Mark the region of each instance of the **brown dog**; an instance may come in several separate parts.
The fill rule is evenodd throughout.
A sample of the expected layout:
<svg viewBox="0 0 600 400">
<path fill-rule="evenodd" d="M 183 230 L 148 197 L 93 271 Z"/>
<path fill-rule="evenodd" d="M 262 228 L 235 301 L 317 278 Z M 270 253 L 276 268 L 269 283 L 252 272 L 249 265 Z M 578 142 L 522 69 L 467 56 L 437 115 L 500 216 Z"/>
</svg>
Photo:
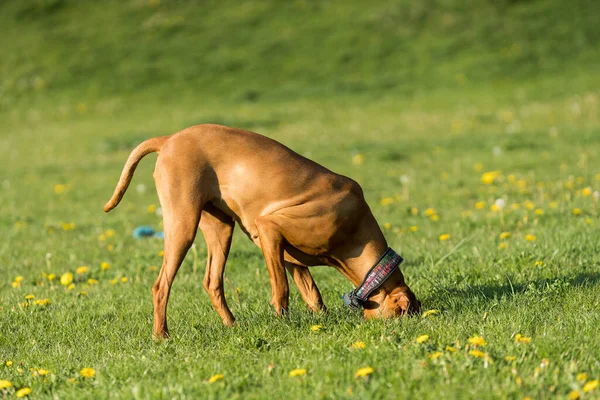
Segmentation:
<svg viewBox="0 0 600 400">
<path fill-rule="evenodd" d="M 262 249 L 268 270 L 272 292 L 271 302 L 278 315 L 288 310 L 289 289 L 285 269 L 290 273 L 310 310 L 317 311 L 324 308 L 321 296 L 307 266 L 326 265 L 334 267 L 358 286 L 388 247 L 385 239 L 357 183 L 347 177 L 336 174 L 269 138 L 252 132 L 216 125 L 198 125 L 169 136 L 152 138 L 141 143 L 130 154 L 113 195 L 103 209 L 107 213 L 120 202 L 142 157 L 152 152 L 159 152 L 154 177 L 163 215 L 165 236 L 163 264 L 153 288 L 154 316 L 154 336 L 167 337 L 166 308 L 171 286 L 182 261 L 195 238 L 198 226 L 204 234 L 208 252 L 204 286 L 225 325 L 234 324 L 234 318 L 224 298 L 223 275 L 236 221 L 251 240 Z M 365 317 L 391 317 L 420 310 L 420 304 L 405 282 L 400 269 L 396 268 L 363 304 Z"/>
</svg>

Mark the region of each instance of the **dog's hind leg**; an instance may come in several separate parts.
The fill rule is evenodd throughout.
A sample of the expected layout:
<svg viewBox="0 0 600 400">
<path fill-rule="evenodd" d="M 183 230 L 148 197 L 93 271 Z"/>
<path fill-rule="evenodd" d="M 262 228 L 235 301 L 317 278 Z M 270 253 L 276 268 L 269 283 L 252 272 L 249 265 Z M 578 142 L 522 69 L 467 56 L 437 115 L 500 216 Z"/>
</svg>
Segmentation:
<svg viewBox="0 0 600 400">
<path fill-rule="evenodd" d="M 214 307 L 222 319 L 224 325 L 231 326 L 235 320 L 226 302 L 224 295 L 223 274 L 230 248 L 235 221 L 216 208 L 207 205 L 202 212 L 199 226 L 204 236 L 207 247 L 207 257 L 206 270 L 203 285 L 209 296 Z"/>
<path fill-rule="evenodd" d="M 273 216 L 264 216 L 256 219 L 255 223 L 257 228 L 261 248 L 264 256 L 268 271 L 272 293 L 271 303 L 274 307 L 277 315 L 287 313 L 289 301 L 289 287 L 284 265 L 283 242 L 283 237 L 279 231 L 277 224 L 270 218 Z"/>
<path fill-rule="evenodd" d="M 193 182 L 178 178 L 176 174 L 162 174 L 158 168 L 155 172 L 156 185 L 163 213 L 164 230 L 165 234 L 163 263 L 157 279 L 152 289 L 154 309 L 154 338 L 163 338 L 169 336 L 166 315 L 167 305 L 172 283 L 179 268 L 195 238 L 199 223 L 202 204 L 199 192 Z"/>
<path fill-rule="evenodd" d="M 321 294 L 310 272 L 308 267 L 285 261 L 285 267 L 293 278 L 303 299 L 310 311 L 315 312 L 322 311 L 326 311 L 326 307 L 324 306 Z"/>
</svg>

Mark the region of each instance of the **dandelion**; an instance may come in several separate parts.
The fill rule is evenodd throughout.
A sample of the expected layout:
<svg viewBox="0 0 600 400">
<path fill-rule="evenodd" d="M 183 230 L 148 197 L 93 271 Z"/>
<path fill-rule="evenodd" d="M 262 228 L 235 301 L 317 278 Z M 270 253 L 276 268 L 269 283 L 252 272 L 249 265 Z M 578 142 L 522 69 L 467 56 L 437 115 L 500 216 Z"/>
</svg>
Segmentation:
<svg viewBox="0 0 600 400">
<path fill-rule="evenodd" d="M 449 239 L 450 239 L 451 235 L 446 233 L 439 236 L 439 238 L 440 241 L 445 241 Z"/>
<path fill-rule="evenodd" d="M 11 285 L 13 288 L 17 288 L 21 287 L 21 283 L 16 281 L 13 281 L 11 284 Z"/>
<path fill-rule="evenodd" d="M 437 222 L 440 218 L 438 214 L 433 214 L 430 218 L 431 221 Z"/>
<path fill-rule="evenodd" d="M 587 374 L 582 372 L 583 373 L 578 373 L 576 376 L 576 380 L 582 382 L 587 380 L 588 379 L 588 375 Z"/>
<path fill-rule="evenodd" d="M 106 249 L 109 251 L 113 251 L 114 249 L 114 245 L 112 244 L 110 244 L 106 246 Z"/>
<path fill-rule="evenodd" d="M 302 376 L 306 375 L 307 371 L 306 369 L 301 368 L 299 369 L 294 369 L 289 372 L 289 376 L 292 377 Z"/>
<path fill-rule="evenodd" d="M 391 224 L 388 222 L 387 222 L 383 224 L 383 226 L 385 229 L 389 229 L 391 228 Z"/>
<path fill-rule="evenodd" d="M 428 217 L 430 217 L 437 213 L 436 212 L 435 209 L 431 208 L 428 208 L 424 211 L 424 215 Z"/>
<path fill-rule="evenodd" d="M 62 184 L 55 184 L 54 187 L 54 193 L 58 195 L 64 193 L 66 189 L 66 185 Z"/>
<path fill-rule="evenodd" d="M 383 206 L 387 206 L 390 205 L 394 203 L 394 199 L 390 197 L 385 197 L 387 198 L 383 198 L 380 200 L 380 204 Z"/>
<path fill-rule="evenodd" d="M 95 285 L 99 283 L 99 281 L 97 279 L 89 278 L 87 282 L 91 285 Z"/>
<path fill-rule="evenodd" d="M 539 267 L 544 265 L 544 262 L 542 261 L 537 261 L 534 263 L 534 267 Z"/>
<path fill-rule="evenodd" d="M 422 315 L 423 319 L 424 318 L 435 315 L 439 314 L 439 310 L 435 309 L 430 309 L 432 310 L 425 311 Z"/>
<path fill-rule="evenodd" d="M 451 353 L 456 353 L 457 351 L 457 349 L 455 347 L 451 346 L 447 346 L 446 345 L 445 350 Z"/>
<path fill-rule="evenodd" d="M 481 181 L 483 184 L 490 185 L 494 183 L 496 179 L 500 177 L 501 175 L 500 171 L 492 171 L 490 172 L 485 172 L 481 177 Z"/>
<path fill-rule="evenodd" d="M 47 306 L 52 304 L 52 302 L 50 299 L 46 298 L 44 299 L 39 299 L 34 301 L 34 304 L 40 306 Z"/>
<path fill-rule="evenodd" d="M 81 376 L 85 378 L 91 378 L 95 377 L 96 373 L 96 371 L 92 368 L 82 368 L 79 372 L 80 376 Z"/>
<path fill-rule="evenodd" d="M 592 193 L 592 189 L 589 187 L 587 187 L 582 190 L 582 195 L 588 197 L 586 196 L 590 196 Z"/>
<path fill-rule="evenodd" d="M 500 235 L 500 239 L 504 240 L 510 238 L 511 234 L 510 232 L 502 232 Z"/>
<path fill-rule="evenodd" d="M 49 370 L 43 369 L 38 369 L 37 371 L 37 375 L 42 376 L 48 375 L 50 372 Z"/>
<path fill-rule="evenodd" d="M 15 277 L 14 281 L 16 282 L 20 282 L 19 283 L 23 280 L 23 277 L 22 276 L 18 276 L 16 277 Z"/>
<path fill-rule="evenodd" d="M 480 201 L 475 203 L 475 208 L 477 209 L 481 209 L 485 208 L 486 204 L 486 202 L 484 201 Z"/>
<path fill-rule="evenodd" d="M 114 285 L 118 283 L 118 279 L 116 278 L 111 280 L 108 282 L 112 285 Z"/>
<path fill-rule="evenodd" d="M 469 350 L 469 354 L 476 358 L 487 358 L 487 354 L 479 350 L 471 350 L 470 352 Z"/>
<path fill-rule="evenodd" d="M 33 390 L 27 387 L 26 387 L 19 389 L 15 394 L 17 398 L 21 398 L 29 395 L 32 391 Z"/>
<path fill-rule="evenodd" d="M 410 212 L 413 215 L 417 215 L 419 211 L 418 208 L 414 207 L 411 207 Z"/>
<path fill-rule="evenodd" d="M 68 291 L 69 290 L 73 290 L 75 288 L 75 284 L 73 283 L 71 283 L 71 284 L 67 286 Z"/>
<path fill-rule="evenodd" d="M 69 272 L 65 273 L 60 277 L 60 283 L 65 286 L 67 286 L 71 284 L 73 280 L 73 274 Z"/>
<path fill-rule="evenodd" d="M 429 353 L 428 356 L 432 361 L 438 358 L 443 355 L 443 353 L 439 351 L 431 353 Z"/>
<path fill-rule="evenodd" d="M 312 325 L 310 329 L 312 332 L 316 332 L 322 329 L 323 327 L 320 325 Z"/>
<path fill-rule="evenodd" d="M 363 154 L 359 153 L 352 157 L 352 164 L 356 166 L 360 166 L 364 164 L 365 158 L 365 157 Z"/>
<path fill-rule="evenodd" d="M 511 355 L 507 355 L 506 357 L 505 355 L 505 360 L 509 362 L 515 361 L 516 360 L 516 356 Z"/>
<path fill-rule="evenodd" d="M 536 241 L 536 236 L 532 234 L 529 234 L 525 236 L 525 240 L 532 242 Z"/>
<path fill-rule="evenodd" d="M 429 339 L 429 335 L 425 334 L 423 335 L 421 335 L 416 338 L 416 342 L 419 344 L 421 344 L 425 342 Z"/>
<path fill-rule="evenodd" d="M 505 242 L 501 242 L 503 243 L 500 243 L 498 247 L 500 248 L 498 249 L 503 249 L 507 248 L 507 244 Z"/>
<path fill-rule="evenodd" d="M 164 251 L 162 250 L 158 252 L 158 256 L 160 257 L 164 257 Z"/>
<path fill-rule="evenodd" d="M 5 362 L 5 366 L 8 367 L 12 366 L 13 364 L 14 363 L 10 360 L 8 360 Z"/>
<path fill-rule="evenodd" d="M 592 218 L 586 218 L 585 222 L 587 225 L 591 225 L 593 221 Z"/>
<path fill-rule="evenodd" d="M 126 277 L 122 277 L 121 280 L 122 283 L 126 283 L 128 280 L 128 278 Z"/>
<path fill-rule="evenodd" d="M 222 374 L 215 374 L 208 379 L 208 383 L 212 383 L 211 384 L 224 379 L 224 375 Z"/>
<path fill-rule="evenodd" d="M 513 203 L 512 205 L 511 203 L 511 209 L 514 210 L 519 210 L 521 206 L 517 203 Z"/>
<path fill-rule="evenodd" d="M 153 204 L 152 204 L 147 207 L 147 211 L 148 213 L 153 214 L 156 212 L 157 206 Z"/>
<path fill-rule="evenodd" d="M 26 295 L 25 298 L 27 300 L 32 300 L 36 297 L 32 294 L 28 294 L 30 295 Z"/>
<path fill-rule="evenodd" d="M 355 377 L 366 377 L 370 375 L 374 372 L 374 369 L 371 367 L 365 367 L 358 369 L 356 373 L 355 372 Z"/>
<path fill-rule="evenodd" d="M 52 273 L 51 273 L 49 274 L 48 274 L 46 278 L 47 278 L 48 281 L 52 281 L 56 279 L 56 274 Z"/>
<path fill-rule="evenodd" d="M 593 380 L 586 383 L 583 388 L 583 391 L 587 393 L 595 389 L 599 384 L 599 380 L 595 379 L 597 380 Z"/>
<path fill-rule="evenodd" d="M 570 392 L 567 397 L 568 400 L 578 400 L 580 397 L 580 392 L 576 390 L 574 390 Z"/>
<path fill-rule="evenodd" d="M 413 226 L 415 225 L 411 226 L 409 227 L 411 228 L 409 228 L 411 232 L 417 232 L 418 230 L 418 226 Z"/>
<path fill-rule="evenodd" d="M 539 208 L 535 210 L 536 215 L 542 215 L 544 214 L 544 210 L 543 209 L 539 209 Z"/>
<path fill-rule="evenodd" d="M 0 390 L 3 390 L 8 388 L 12 386 L 12 383 L 10 381 L 6 380 L 0 380 Z"/>
<path fill-rule="evenodd" d="M 366 346 L 365 342 L 359 341 L 357 342 L 352 343 L 351 347 L 354 349 L 364 349 Z"/>
<path fill-rule="evenodd" d="M 531 340 L 533 340 L 529 337 L 525 337 L 520 334 L 516 334 L 515 337 L 515 343 L 527 344 L 531 343 Z"/>
<path fill-rule="evenodd" d="M 471 344 L 475 346 L 485 346 L 487 343 L 484 338 L 478 336 L 474 336 L 470 338 L 469 337 L 468 342 Z"/>
<path fill-rule="evenodd" d="M 89 271 L 89 267 L 87 266 L 81 266 L 77 268 L 76 271 L 77 274 L 82 275 L 88 272 Z"/>
<path fill-rule="evenodd" d="M 581 214 L 582 212 L 583 211 L 579 208 L 574 208 L 572 211 L 573 214 L 577 216 Z"/>
<path fill-rule="evenodd" d="M 111 267 L 110 263 L 109 263 L 105 261 L 103 262 L 102 262 L 100 266 L 101 268 L 101 270 L 105 271 L 110 269 Z"/>
</svg>

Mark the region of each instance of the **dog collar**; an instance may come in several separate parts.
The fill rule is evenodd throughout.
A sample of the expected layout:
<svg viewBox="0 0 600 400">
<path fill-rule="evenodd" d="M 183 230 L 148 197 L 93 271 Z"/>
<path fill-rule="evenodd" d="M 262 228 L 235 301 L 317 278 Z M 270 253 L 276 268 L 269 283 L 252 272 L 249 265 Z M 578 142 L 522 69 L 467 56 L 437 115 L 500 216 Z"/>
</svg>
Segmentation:
<svg viewBox="0 0 600 400">
<path fill-rule="evenodd" d="M 398 267 L 403 262 L 403 258 L 392 249 L 388 248 L 366 275 L 361 285 L 349 293 L 344 294 L 343 298 L 346 305 L 347 306 L 353 309 L 360 309 L 367 300 L 371 293 L 380 287 Z"/>
</svg>

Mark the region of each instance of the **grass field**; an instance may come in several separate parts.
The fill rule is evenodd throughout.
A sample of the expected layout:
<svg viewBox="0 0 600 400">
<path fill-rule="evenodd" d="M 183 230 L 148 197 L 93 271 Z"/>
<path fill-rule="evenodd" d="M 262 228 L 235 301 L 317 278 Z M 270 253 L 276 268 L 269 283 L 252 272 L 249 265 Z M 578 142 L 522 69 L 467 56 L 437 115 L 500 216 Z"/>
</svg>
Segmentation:
<svg viewBox="0 0 600 400">
<path fill-rule="evenodd" d="M 0 2 L 0 78 L 0 277 L 0 397 L 15 398 L 19 389 L 31 388 L 31 398 L 516 398 L 600 398 L 600 370 L 600 69 L 598 4 L 581 0 L 565 6 L 559 1 L 472 1 L 468 8 L 458 1 L 385 2 L 365 8 L 362 2 L 249 2 L 125 1 L 92 2 L 33 0 Z M 172 133 L 193 124 L 215 122 L 253 130 L 279 140 L 296 151 L 358 181 L 391 246 L 404 256 L 403 273 L 428 314 L 399 320 L 367 321 L 344 307 L 340 296 L 353 287 L 345 278 L 326 266 L 311 269 L 330 312 L 326 315 L 309 315 L 296 289 L 292 288 L 289 317 L 277 319 L 269 305 L 269 280 L 261 252 L 237 228 L 226 272 L 228 302 L 238 322 L 234 328 L 224 328 L 202 287 L 206 247 L 200 234 L 173 284 L 168 313 L 172 339 L 153 342 L 151 288 L 161 262 L 161 239 L 134 240 L 130 232 L 140 224 L 161 228 L 152 176 L 155 154 L 143 160 L 121 205 L 108 215 L 102 212 L 131 149 L 145 138 Z M 367 377 L 354 376 L 363 366 L 374 369 Z M 60 283 L 66 273 L 73 273 L 73 285 Z M 82 368 L 93 368 L 94 377 L 81 376 Z M 306 369 L 305 375 L 289 376 L 294 369 Z"/>
</svg>

